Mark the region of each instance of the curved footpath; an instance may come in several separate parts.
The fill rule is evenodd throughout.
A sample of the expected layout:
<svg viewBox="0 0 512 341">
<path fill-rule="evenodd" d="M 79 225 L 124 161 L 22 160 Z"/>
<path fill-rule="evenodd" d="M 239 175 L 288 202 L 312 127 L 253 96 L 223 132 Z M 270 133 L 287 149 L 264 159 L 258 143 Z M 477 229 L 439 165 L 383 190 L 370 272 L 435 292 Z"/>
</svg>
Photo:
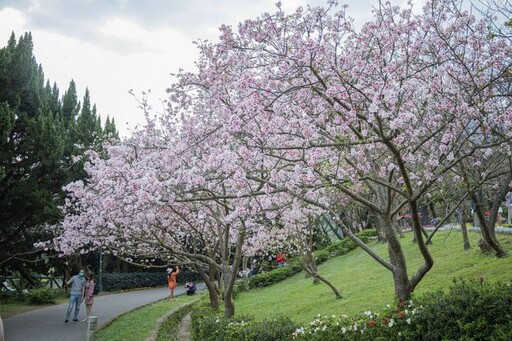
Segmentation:
<svg viewBox="0 0 512 341">
<path fill-rule="evenodd" d="M 83 341 L 86 339 L 88 323 L 82 321 L 85 317 L 85 304 L 81 306 L 79 317 L 80 322 L 76 323 L 71 321 L 65 326 L 64 321 L 67 307 L 67 303 L 36 310 L 13 316 L 4 320 L 5 341 Z M 95 297 L 93 311 L 93 315 L 98 316 L 98 329 L 103 327 L 120 315 L 141 306 L 161 300 L 167 297 L 169 290 L 165 287 L 143 290 Z M 185 293 L 185 288 L 182 286 L 178 286 L 175 291 L 175 295 L 180 295 Z M 197 287 L 199 291 L 204 288 L 204 283 L 198 283 Z"/>
</svg>

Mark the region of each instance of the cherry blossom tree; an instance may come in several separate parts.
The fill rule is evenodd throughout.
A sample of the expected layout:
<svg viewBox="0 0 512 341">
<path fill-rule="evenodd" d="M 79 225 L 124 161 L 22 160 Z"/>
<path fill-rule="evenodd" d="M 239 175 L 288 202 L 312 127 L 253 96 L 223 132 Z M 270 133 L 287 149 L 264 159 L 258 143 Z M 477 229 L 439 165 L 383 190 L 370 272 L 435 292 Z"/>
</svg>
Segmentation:
<svg viewBox="0 0 512 341">
<path fill-rule="evenodd" d="M 247 167 L 245 177 L 314 205 L 337 217 L 334 207 L 351 200 L 376 213 L 388 241 L 389 261 L 377 255 L 344 226 L 344 232 L 393 274 L 396 295 L 401 299 L 406 299 L 434 264 L 420 225 L 419 203 L 437 190 L 435 185 L 453 172 L 455 167 L 479 151 L 485 151 L 508 140 L 509 132 L 499 140 L 474 144 L 480 132 L 499 121 L 511 121 L 510 101 L 503 98 L 495 86 L 505 78 L 510 67 L 510 47 L 507 40 L 489 37 L 486 20 L 478 21 L 469 13 L 460 10 L 456 1 L 427 2 L 421 14 L 415 15 L 411 8 L 401 9 L 382 2 L 374 11 L 374 19 L 356 33 L 343 9 L 332 14 L 337 4 L 331 1 L 330 8 L 300 8 L 289 16 L 281 10 L 241 24 L 236 32 L 230 27 L 222 27 L 221 43 L 215 44 L 204 42 L 199 45 L 201 52 L 197 74 L 180 73 L 180 82 L 172 91 L 174 101 L 182 101 L 178 91 L 198 91 L 229 127 L 230 133 L 240 140 L 241 150 L 253 160 L 261 160 L 259 168 Z M 415 238 L 423 263 L 412 276 L 408 276 L 407 261 L 394 228 L 394 219 L 403 209 L 410 214 Z M 497 102 L 505 109 L 496 111 Z"/>
<path fill-rule="evenodd" d="M 197 42 L 200 53 L 196 72 L 178 72 L 176 83 L 169 88 L 169 106 L 166 114 L 157 119 L 149 119 L 146 127 L 121 145 L 109 147 L 107 157 L 101 158 L 93 154 L 87 171 L 90 177 L 87 183 L 75 183 L 68 186 L 71 196 L 66 206 L 67 217 L 60 226 L 61 235 L 55 242 L 60 251 L 68 253 L 106 245 L 118 255 L 132 255 L 149 263 L 156 258 L 211 266 L 222 274 L 227 317 L 235 314 L 232 293 L 242 254 L 249 255 L 286 241 L 279 236 L 301 236 L 303 223 L 312 217 L 330 214 L 334 224 L 393 275 L 396 296 L 405 301 L 435 263 L 427 246 L 420 221 L 419 204 L 438 191 L 437 184 L 456 175 L 461 166 L 474 164 L 475 156 L 501 146 L 510 139 L 510 128 L 490 141 L 482 140 L 481 133 L 501 122 L 512 122 L 509 98 L 503 97 L 497 86 L 510 72 L 511 48 L 508 40 L 489 36 L 486 20 L 478 21 L 469 13 L 460 10 L 457 2 L 440 0 L 427 3 L 420 14 L 383 3 L 373 11 L 374 19 L 356 31 L 345 11 L 333 1 L 325 8 L 300 8 L 290 15 L 280 10 L 240 24 L 237 31 L 223 25 L 219 43 Z M 347 205 L 373 213 L 388 244 L 388 257 L 380 256 L 353 234 L 340 216 Z M 424 262 L 411 274 L 396 228 L 396 219 L 400 212 L 409 213 L 417 248 Z M 468 187 L 468 195 L 477 190 L 483 183 L 477 180 Z M 213 284 L 209 293 L 215 296 Z"/>
</svg>

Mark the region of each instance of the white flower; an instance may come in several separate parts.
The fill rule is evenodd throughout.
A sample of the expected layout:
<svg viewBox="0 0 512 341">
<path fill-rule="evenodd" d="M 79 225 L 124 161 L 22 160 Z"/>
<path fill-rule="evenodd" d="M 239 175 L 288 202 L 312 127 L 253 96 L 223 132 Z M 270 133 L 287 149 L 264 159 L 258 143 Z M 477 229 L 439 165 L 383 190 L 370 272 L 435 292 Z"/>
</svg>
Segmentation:
<svg viewBox="0 0 512 341">
<path fill-rule="evenodd" d="M 346 328 L 344 327 L 343 326 L 341 330 L 343 335 L 344 334 L 346 333 Z"/>
<path fill-rule="evenodd" d="M 406 321 L 409 325 L 411 322 L 411 318 L 407 318 L 409 319 L 406 319 Z"/>
<path fill-rule="evenodd" d="M 391 328 L 395 323 L 394 319 L 390 319 L 388 326 L 389 327 Z"/>
<path fill-rule="evenodd" d="M 304 334 L 304 329 L 305 328 L 301 327 L 297 329 L 296 329 L 295 333 L 298 334 Z"/>
</svg>

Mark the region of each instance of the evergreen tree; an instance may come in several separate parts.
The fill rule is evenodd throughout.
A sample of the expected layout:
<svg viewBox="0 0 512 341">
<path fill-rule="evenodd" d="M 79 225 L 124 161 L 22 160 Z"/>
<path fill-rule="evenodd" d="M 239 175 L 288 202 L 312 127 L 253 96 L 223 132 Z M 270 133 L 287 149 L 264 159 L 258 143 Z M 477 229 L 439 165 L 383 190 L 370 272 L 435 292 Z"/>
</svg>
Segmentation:
<svg viewBox="0 0 512 341">
<path fill-rule="evenodd" d="M 80 109 L 76 88 L 74 80 L 71 80 L 68 89 L 64 94 L 62 102 L 62 113 L 64 122 L 66 127 L 70 127 L 70 124 L 74 123 L 76 115 L 79 113 Z"/>
<path fill-rule="evenodd" d="M 61 101 L 59 97 L 59 90 L 56 83 L 50 86 L 50 82 L 45 80 L 42 66 L 37 64 L 33 51 L 32 35 L 26 32 L 17 43 L 13 32 L 6 47 L 0 49 L 0 208 L 0 275 L 7 275 L 12 271 L 17 271 L 28 280 L 35 283 L 29 270 L 41 271 L 38 255 L 34 248 L 34 243 L 51 237 L 45 226 L 59 221 L 61 213 L 58 207 L 63 204 L 65 194 L 61 188 L 70 181 L 83 177 L 83 162 L 75 163 L 75 156 L 83 155 L 86 148 L 96 148 L 101 145 L 101 124 L 97 116 L 95 104 L 91 106 L 88 88 L 84 97 L 82 109 L 78 97 L 75 83 L 72 79 Z M 76 149 L 77 144 L 82 144 L 84 148 Z"/>
<path fill-rule="evenodd" d="M 116 140 L 119 140 L 119 134 L 116 127 L 114 118 L 113 117 L 111 121 L 109 116 L 108 115 L 105 123 L 105 127 L 103 133 L 106 138 L 112 138 Z"/>
</svg>

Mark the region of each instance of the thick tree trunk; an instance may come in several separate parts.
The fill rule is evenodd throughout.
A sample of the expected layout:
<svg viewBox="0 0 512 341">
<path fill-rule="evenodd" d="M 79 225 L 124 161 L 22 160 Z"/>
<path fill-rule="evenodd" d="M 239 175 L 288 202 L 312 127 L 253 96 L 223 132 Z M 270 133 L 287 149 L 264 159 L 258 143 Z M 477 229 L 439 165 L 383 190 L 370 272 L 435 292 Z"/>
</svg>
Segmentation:
<svg viewBox="0 0 512 341">
<path fill-rule="evenodd" d="M 223 282 L 224 290 L 223 294 L 224 304 L 224 315 L 226 318 L 230 318 L 234 316 L 235 312 L 235 308 L 232 295 L 232 285 L 229 284 L 234 281 L 230 270 L 229 259 L 223 261 Z"/>
<path fill-rule="evenodd" d="M 481 225 L 481 230 L 483 238 L 495 252 L 496 256 L 500 258 L 506 257 L 507 255 L 506 251 L 502 248 L 498 241 L 496 237 L 494 228 L 493 224 L 495 223 L 495 218 L 488 222 L 486 221 L 481 202 L 473 192 L 472 197 L 475 204 L 475 210 Z"/>
<path fill-rule="evenodd" d="M 215 272 L 210 272 L 210 276 L 207 275 L 203 269 L 202 269 L 200 265 L 196 265 L 195 268 L 204 282 L 207 288 L 209 295 L 210 305 L 213 310 L 218 311 L 219 309 L 219 296 L 218 291 L 215 284 Z"/>
<path fill-rule="evenodd" d="M 391 218 L 389 216 L 382 219 L 385 225 L 386 236 L 388 243 L 388 252 L 391 263 L 394 267 L 392 272 L 395 292 L 395 295 L 400 299 L 405 301 L 409 299 L 411 292 L 411 286 L 408 277 L 406 260 L 400 243 L 395 232 Z"/>
<path fill-rule="evenodd" d="M 228 243 L 225 244 L 226 246 L 222 261 L 224 291 L 224 307 L 225 309 L 224 314 L 226 318 L 232 318 L 235 313 L 235 306 L 233 300 L 233 290 L 236 280 L 242 257 L 242 249 L 245 238 L 245 227 L 241 227 L 238 233 L 235 249 L 235 253 L 233 256 L 233 263 L 230 264 L 231 255 L 230 248 Z"/>
</svg>

